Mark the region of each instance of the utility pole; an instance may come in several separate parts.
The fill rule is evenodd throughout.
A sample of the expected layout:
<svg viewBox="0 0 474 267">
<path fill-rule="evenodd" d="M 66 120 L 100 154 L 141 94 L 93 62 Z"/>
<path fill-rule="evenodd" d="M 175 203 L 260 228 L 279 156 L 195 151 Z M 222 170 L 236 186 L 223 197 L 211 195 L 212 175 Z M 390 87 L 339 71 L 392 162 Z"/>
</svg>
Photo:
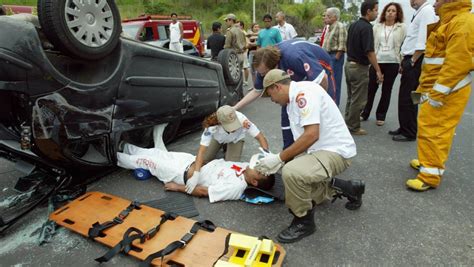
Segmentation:
<svg viewBox="0 0 474 267">
<path fill-rule="evenodd" d="M 257 0 L 253 0 L 253 23 L 257 22 L 256 21 L 255 8 L 255 1 Z"/>
</svg>

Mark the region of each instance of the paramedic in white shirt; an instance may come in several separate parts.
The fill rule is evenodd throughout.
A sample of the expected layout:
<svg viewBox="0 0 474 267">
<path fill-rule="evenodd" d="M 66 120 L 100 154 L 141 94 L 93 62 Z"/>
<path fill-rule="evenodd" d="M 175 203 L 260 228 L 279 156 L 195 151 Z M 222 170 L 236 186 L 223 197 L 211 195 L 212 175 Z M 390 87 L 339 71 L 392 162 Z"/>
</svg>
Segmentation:
<svg viewBox="0 0 474 267">
<path fill-rule="evenodd" d="M 172 21 L 170 24 L 169 28 L 170 36 L 170 40 L 169 49 L 175 51 L 182 53 L 183 53 L 183 42 L 182 44 L 183 36 L 184 32 L 182 23 L 178 21 L 177 20 L 177 14 L 172 12 L 171 17 Z"/>
<path fill-rule="evenodd" d="M 297 36 L 297 33 L 294 27 L 290 24 L 286 22 L 286 18 L 284 13 L 281 11 L 276 14 L 276 19 L 277 25 L 273 27 L 277 29 L 281 32 L 280 33 L 283 41 L 287 40 L 291 40 Z"/>
<path fill-rule="evenodd" d="M 196 159 L 196 163 L 194 175 L 186 185 L 187 192 L 191 193 L 200 179 L 205 179 L 205 175 L 200 178 L 200 172 L 201 166 L 214 159 L 220 148 L 226 143 L 227 149 L 225 157 L 225 161 L 230 161 L 239 162 L 241 157 L 246 134 L 248 134 L 256 139 L 263 148 L 268 149 L 268 144 L 266 139 L 257 127 L 242 113 L 235 111 L 235 109 L 227 105 L 219 108 L 215 113 L 210 115 L 204 120 L 203 125 L 204 131 L 201 137 L 200 145 Z"/>
<path fill-rule="evenodd" d="M 244 192 L 248 185 L 254 186 L 264 190 L 268 190 L 272 188 L 274 184 L 274 175 L 270 175 L 266 176 L 253 169 L 258 154 L 252 157 L 250 163 L 234 162 L 225 161 L 222 159 L 217 159 L 210 162 L 201 168 L 202 177 L 206 177 L 206 179 L 201 179 L 190 194 L 194 196 L 203 197 L 208 197 L 211 203 L 227 200 L 238 200 Z M 171 152 L 158 148 L 145 149 L 129 144 L 125 144 L 122 153 L 117 153 L 118 166 L 128 169 L 133 169 L 142 168 L 150 171 L 152 175 L 156 177 L 165 184 L 165 190 L 171 191 L 186 192 L 186 183 L 192 177 L 195 170 L 195 156 L 188 153 L 178 152 Z"/>
<path fill-rule="evenodd" d="M 315 232 L 314 214 L 315 205 L 339 196 L 347 197 L 349 201 L 345 205 L 347 209 L 354 210 L 359 208 L 362 204 L 362 195 L 365 189 L 365 183 L 360 180 L 343 180 L 334 177 L 349 167 L 351 158 L 356 155 L 356 145 L 335 102 L 320 85 L 309 81 L 293 82 L 287 73 L 278 69 L 272 69 L 266 75 L 263 82 L 264 89 L 263 96 L 270 95 L 272 102 L 286 107 L 294 140 L 293 144 L 277 154 L 265 152 L 263 157 L 256 163 L 255 168 L 259 172 L 269 174 L 275 173 L 282 167 L 282 176 L 285 188 L 285 203 L 293 216 L 293 220 L 288 228 L 284 229 L 277 237 L 278 241 L 284 243 L 292 243 Z"/>
</svg>

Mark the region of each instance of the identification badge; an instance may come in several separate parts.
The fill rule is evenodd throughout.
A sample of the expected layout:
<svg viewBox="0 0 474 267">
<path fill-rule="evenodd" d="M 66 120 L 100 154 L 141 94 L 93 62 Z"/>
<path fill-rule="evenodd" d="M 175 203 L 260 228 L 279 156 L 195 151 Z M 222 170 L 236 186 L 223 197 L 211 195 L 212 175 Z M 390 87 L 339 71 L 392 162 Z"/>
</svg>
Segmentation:
<svg viewBox="0 0 474 267">
<path fill-rule="evenodd" d="M 390 46 L 382 46 L 382 51 L 386 52 L 389 51 L 390 51 Z"/>
</svg>

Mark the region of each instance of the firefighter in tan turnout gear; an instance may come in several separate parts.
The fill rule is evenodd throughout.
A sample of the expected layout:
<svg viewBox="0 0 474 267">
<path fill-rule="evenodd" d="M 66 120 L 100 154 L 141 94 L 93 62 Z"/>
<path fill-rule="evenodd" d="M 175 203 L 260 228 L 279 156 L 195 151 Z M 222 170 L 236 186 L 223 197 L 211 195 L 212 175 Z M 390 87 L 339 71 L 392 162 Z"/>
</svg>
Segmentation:
<svg viewBox="0 0 474 267">
<path fill-rule="evenodd" d="M 416 92 L 421 94 L 421 106 L 418 121 L 418 160 L 412 160 L 411 166 L 420 169 L 417 178 L 407 180 L 406 185 L 411 189 L 418 191 L 425 191 L 429 189 L 438 187 L 445 169 L 445 163 L 448 157 L 456 127 L 460 121 L 470 96 L 474 72 L 474 14 L 471 14 L 471 0 L 437 0 L 435 4 L 435 10 L 440 19 L 438 23 L 429 25 L 428 30 L 429 35 L 426 47 L 424 63 L 420 80 L 420 84 Z"/>
</svg>

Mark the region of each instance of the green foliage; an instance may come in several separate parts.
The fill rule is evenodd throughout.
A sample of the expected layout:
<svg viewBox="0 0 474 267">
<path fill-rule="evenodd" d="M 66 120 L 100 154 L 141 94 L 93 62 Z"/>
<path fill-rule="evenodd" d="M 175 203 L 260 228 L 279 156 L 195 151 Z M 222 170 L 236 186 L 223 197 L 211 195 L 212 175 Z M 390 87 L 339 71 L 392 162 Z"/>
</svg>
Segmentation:
<svg viewBox="0 0 474 267">
<path fill-rule="evenodd" d="M 252 21 L 252 0 L 195 0 L 191 1 L 187 0 L 114 0 L 119 7 L 122 18 L 131 18 L 136 17 L 144 13 L 168 15 L 173 11 L 181 15 L 192 15 L 193 19 L 198 19 L 203 24 L 203 28 L 206 33 L 210 33 L 212 22 L 219 21 L 223 23 L 222 19 L 226 13 L 234 13 L 238 19 L 243 21 L 248 29 Z M 344 0 L 305 0 L 303 4 L 294 4 L 292 0 L 256 0 L 256 22 L 261 23 L 263 15 L 268 13 L 274 16 L 280 10 L 286 12 L 288 22 L 294 25 L 300 36 L 312 36 L 315 29 L 323 26 L 322 14 L 327 7 L 335 6 L 341 9 L 341 21 L 351 22 L 357 18 L 358 12 L 357 7 L 353 7 L 346 10 L 342 10 Z M 1 0 L 2 4 L 36 6 L 37 0 Z"/>
<path fill-rule="evenodd" d="M 143 4 L 145 13 L 148 14 L 171 14 L 169 13 L 174 12 L 178 13 L 179 11 L 178 10 L 174 11 L 170 11 L 172 7 L 168 2 L 169 1 L 161 1 L 147 0 L 143 0 Z"/>
<path fill-rule="evenodd" d="M 315 0 L 313 1 L 305 1 L 301 4 L 296 5 L 292 4 L 280 5 L 279 8 L 285 11 L 287 17 L 287 21 L 293 25 L 297 30 L 299 36 L 309 37 L 314 35 L 314 29 L 322 27 L 323 23 L 321 14 L 325 11 L 325 6 L 321 2 L 321 0 Z"/>
</svg>

